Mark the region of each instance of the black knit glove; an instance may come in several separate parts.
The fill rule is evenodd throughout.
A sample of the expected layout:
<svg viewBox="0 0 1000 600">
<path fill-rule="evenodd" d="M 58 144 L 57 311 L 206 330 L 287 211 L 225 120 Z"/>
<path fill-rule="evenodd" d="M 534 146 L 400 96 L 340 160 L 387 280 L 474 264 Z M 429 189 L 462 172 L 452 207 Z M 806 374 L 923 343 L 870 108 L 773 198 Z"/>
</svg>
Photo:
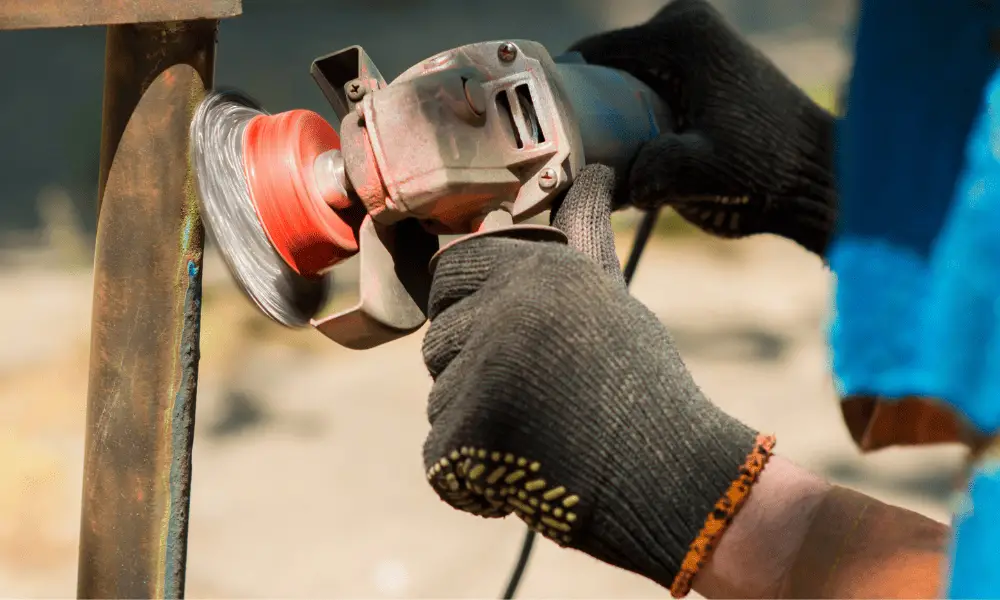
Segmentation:
<svg viewBox="0 0 1000 600">
<path fill-rule="evenodd" d="M 549 539 L 658 582 L 680 597 L 748 492 L 774 443 L 721 411 L 706 399 L 688 373 L 666 329 L 648 309 L 628 294 L 617 266 L 609 217 L 614 178 L 609 168 L 594 166 L 586 168 L 557 212 L 553 223 L 568 233 L 570 245 L 480 237 L 445 251 L 434 274 L 429 313 L 431 324 L 423 344 L 425 362 L 434 380 L 428 408 L 431 430 L 423 451 L 429 480 L 441 498 L 454 507 L 485 517 L 503 517 L 513 512 Z"/>
<path fill-rule="evenodd" d="M 815 103 L 724 21 L 721 15 L 705 0 L 674 0 L 645 25 L 600 34 L 577 43 L 571 50 L 579 51 L 588 62 L 624 70 L 644 81 L 666 101 L 676 119 L 676 130 L 648 144 L 635 161 L 629 182 L 631 203 L 644 208 L 669 204 L 688 220 L 708 232 L 722 237 L 741 237 L 761 233 L 779 234 L 822 256 L 834 223 L 836 208 L 833 174 L 833 117 Z"/>
</svg>

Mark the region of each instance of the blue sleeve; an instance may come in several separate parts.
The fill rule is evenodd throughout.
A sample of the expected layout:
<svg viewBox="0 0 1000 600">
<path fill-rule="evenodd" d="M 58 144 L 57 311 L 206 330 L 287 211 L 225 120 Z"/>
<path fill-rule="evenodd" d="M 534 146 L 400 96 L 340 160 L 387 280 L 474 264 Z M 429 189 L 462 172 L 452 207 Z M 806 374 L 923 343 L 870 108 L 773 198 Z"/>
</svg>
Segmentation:
<svg viewBox="0 0 1000 600">
<path fill-rule="evenodd" d="M 927 0 L 862 0 L 855 39 L 855 67 L 847 93 L 845 118 L 839 123 L 837 154 L 840 215 L 828 258 L 837 278 L 834 316 L 830 334 L 835 378 L 842 397 L 870 395 L 890 400 L 911 396 L 941 397 L 940 379 L 928 375 L 927 357 L 922 352 L 922 320 L 930 290 L 931 255 L 949 211 L 963 165 L 966 142 L 982 101 L 982 92 L 998 61 L 991 44 L 991 32 L 1000 27 L 1000 10 L 991 3 Z"/>
</svg>

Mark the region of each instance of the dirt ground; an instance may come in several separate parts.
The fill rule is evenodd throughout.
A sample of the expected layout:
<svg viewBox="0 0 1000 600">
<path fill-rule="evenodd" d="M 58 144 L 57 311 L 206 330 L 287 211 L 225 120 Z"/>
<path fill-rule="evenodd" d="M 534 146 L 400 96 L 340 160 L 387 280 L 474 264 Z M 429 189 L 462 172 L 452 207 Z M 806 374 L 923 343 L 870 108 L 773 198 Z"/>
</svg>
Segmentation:
<svg viewBox="0 0 1000 600">
<path fill-rule="evenodd" d="M 420 335 L 366 353 L 344 351 L 311 332 L 290 334 L 261 320 L 229 285 L 217 261 L 208 264 L 189 549 L 188 596 L 198 598 L 497 597 L 509 573 L 523 533 L 517 520 L 484 521 L 453 511 L 439 501 L 424 481 L 420 450 L 427 429 L 424 402 L 429 385 L 419 354 Z M 685 240 L 651 246 L 633 288 L 670 326 L 696 379 L 718 404 L 755 426 L 778 434 L 779 452 L 835 480 L 945 521 L 951 478 L 962 454 L 955 448 L 889 451 L 863 457 L 854 450 L 841 423 L 828 372 L 824 333 L 829 276 L 818 260 L 780 240 L 760 239 L 734 244 Z M 90 273 L 37 269 L 0 271 L 0 327 L 9 343 L 0 347 L 0 581 L 0 596 L 29 598 L 74 596 L 89 337 Z M 540 541 L 521 592 L 524 598 L 670 597 L 665 591 L 639 578 Z"/>
</svg>

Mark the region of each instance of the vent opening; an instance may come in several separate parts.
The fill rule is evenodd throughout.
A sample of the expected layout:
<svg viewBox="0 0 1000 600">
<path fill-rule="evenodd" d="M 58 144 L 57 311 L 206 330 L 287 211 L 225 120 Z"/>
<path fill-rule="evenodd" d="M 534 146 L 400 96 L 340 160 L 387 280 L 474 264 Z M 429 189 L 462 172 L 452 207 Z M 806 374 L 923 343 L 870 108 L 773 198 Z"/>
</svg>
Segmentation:
<svg viewBox="0 0 1000 600">
<path fill-rule="evenodd" d="M 512 109 L 508 96 L 506 91 L 501 91 L 496 97 L 496 104 L 501 123 L 510 141 L 519 149 L 523 148 L 523 142 Z"/>
<path fill-rule="evenodd" d="M 515 92 L 518 102 L 527 125 L 527 131 L 529 139 L 532 145 L 537 145 L 544 142 L 545 138 L 540 125 L 536 109 L 527 84 L 522 84 L 515 87 Z"/>
<path fill-rule="evenodd" d="M 498 93 L 495 100 L 499 117 L 503 128 L 507 134 L 508 140 L 518 149 L 523 149 L 527 146 L 535 146 L 545 142 L 545 137 L 542 131 L 535 106 L 527 84 L 520 84 L 513 89 L 513 96 L 517 101 L 516 112 L 511 104 L 511 97 L 505 90 Z"/>
</svg>

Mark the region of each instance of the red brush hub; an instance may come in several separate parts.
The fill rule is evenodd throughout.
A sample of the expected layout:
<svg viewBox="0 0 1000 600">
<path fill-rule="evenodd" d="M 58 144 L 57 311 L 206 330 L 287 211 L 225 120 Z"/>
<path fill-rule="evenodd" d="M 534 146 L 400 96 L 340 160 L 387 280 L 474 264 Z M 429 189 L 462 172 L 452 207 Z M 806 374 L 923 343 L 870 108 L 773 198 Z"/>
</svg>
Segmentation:
<svg viewBox="0 0 1000 600">
<path fill-rule="evenodd" d="M 348 222 L 337 211 L 349 211 L 352 202 L 343 191 L 318 186 L 314 174 L 314 164 L 318 156 L 328 151 L 340 149 L 340 138 L 331 125 L 315 112 L 304 110 L 293 110 L 273 115 L 261 115 L 253 118 L 247 125 L 243 146 L 245 170 L 251 197 L 261 224 L 275 250 L 294 271 L 305 277 L 320 277 L 333 266 L 358 252 L 357 225 Z"/>
</svg>

